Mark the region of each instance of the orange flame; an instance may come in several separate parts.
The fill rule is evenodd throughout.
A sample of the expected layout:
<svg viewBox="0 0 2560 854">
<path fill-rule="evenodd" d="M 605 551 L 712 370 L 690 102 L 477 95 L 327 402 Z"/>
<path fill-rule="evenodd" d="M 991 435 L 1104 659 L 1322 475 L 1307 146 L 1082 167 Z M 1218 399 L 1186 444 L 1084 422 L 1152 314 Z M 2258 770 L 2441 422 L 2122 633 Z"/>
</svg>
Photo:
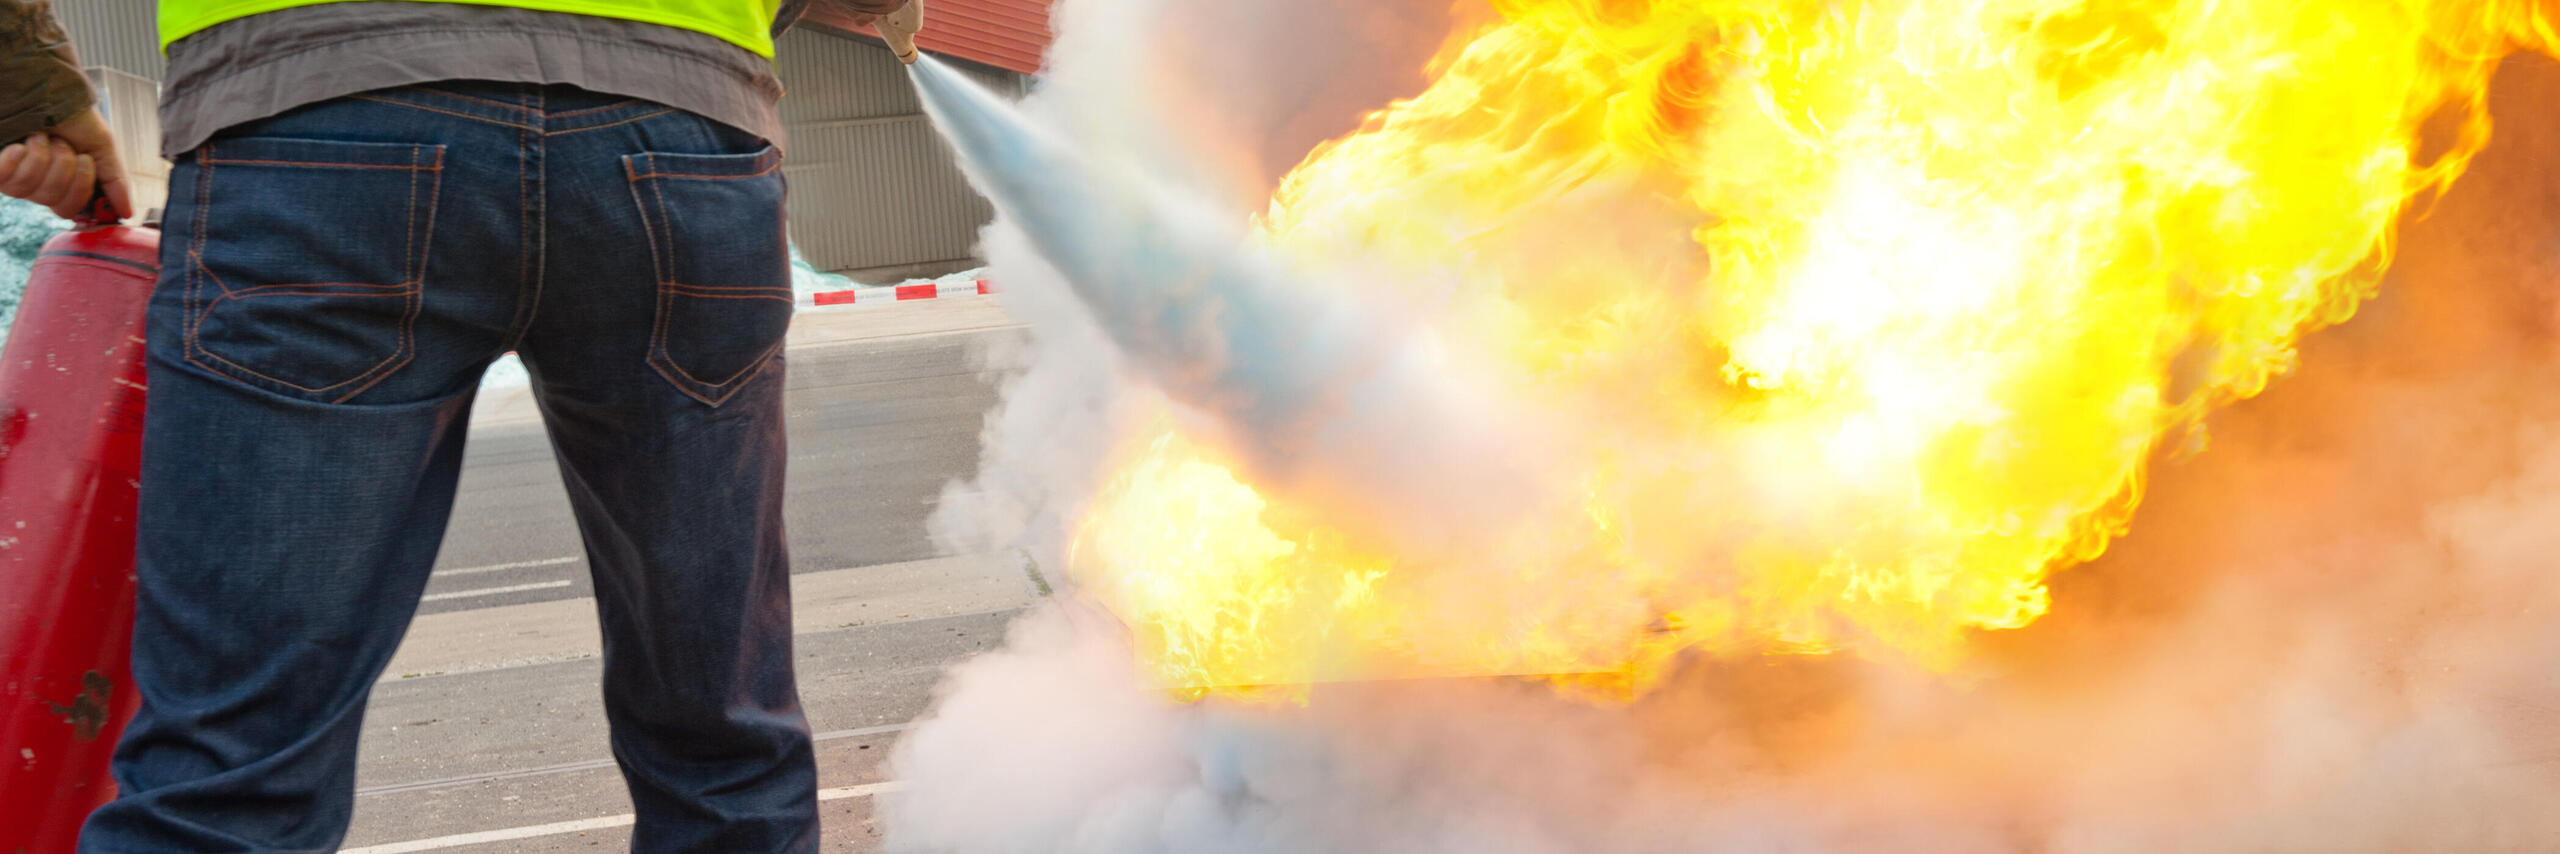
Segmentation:
<svg viewBox="0 0 2560 854">
<path fill-rule="evenodd" d="M 2204 417 L 2290 369 L 2302 334 L 2346 320 L 2375 291 L 2403 204 L 2451 182 L 2488 138 L 2484 96 L 2493 63 L 2513 48 L 2554 43 L 2548 11 L 2536 3 L 2397 0 L 1493 0 L 1500 22 L 1452 39 L 1427 90 L 1314 152 L 1278 190 L 1261 230 L 1274 249 L 1302 259 L 1385 259 L 1439 307 L 1431 331 L 1448 357 L 1494 366 L 1517 399 L 1572 416 L 1581 439 L 1551 450 L 1580 507 L 1491 532 L 1453 555 L 1405 556 L 1337 534 L 1337 508 L 1255 489 L 1203 439 L 1169 426 L 1139 441 L 1084 523 L 1072 572 L 1135 628 L 1142 654 L 1168 686 L 1187 692 L 1413 674 L 1565 673 L 1641 691 L 1680 653 L 1816 652 L 1847 648 L 1946 669 L 1960 662 L 1968 632 L 2024 626 L 2047 611 L 2049 574 L 2096 557 L 2131 524 L 2149 457 L 2164 443 L 2201 450 Z"/>
</svg>

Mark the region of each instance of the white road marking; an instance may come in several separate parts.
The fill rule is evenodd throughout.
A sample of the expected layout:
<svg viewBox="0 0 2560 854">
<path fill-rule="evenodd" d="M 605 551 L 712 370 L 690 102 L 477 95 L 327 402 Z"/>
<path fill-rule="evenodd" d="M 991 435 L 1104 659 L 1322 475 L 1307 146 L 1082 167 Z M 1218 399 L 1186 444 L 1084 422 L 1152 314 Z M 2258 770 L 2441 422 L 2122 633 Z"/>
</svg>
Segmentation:
<svg viewBox="0 0 2560 854">
<path fill-rule="evenodd" d="M 430 602 L 489 596 L 518 592 L 564 588 L 571 586 L 573 582 L 569 580 L 554 581 L 432 594 L 422 597 L 422 602 Z"/>
<path fill-rule="evenodd" d="M 581 558 L 574 556 L 557 558 L 514 562 L 486 566 L 447 570 L 434 572 L 432 577 L 439 577 L 480 574 L 512 570 L 563 565 L 578 562 Z"/>
<path fill-rule="evenodd" d="M 867 797 L 876 794 L 903 791 L 905 787 L 902 782 L 894 781 L 819 790 L 816 799 L 821 802 Z"/>
<path fill-rule="evenodd" d="M 915 619 L 938 619 L 1010 613 L 1036 602 L 1041 594 L 1023 571 L 1019 556 L 1000 553 L 951 556 L 792 575 L 795 634 L 887 625 Z M 437 607 L 417 619 L 381 680 L 391 682 L 595 657 L 602 653 L 596 605 L 591 597 L 563 595 L 528 596 L 526 603 L 467 602 L 452 609 Z"/>
<path fill-rule="evenodd" d="M 342 850 L 341 854 L 405 854 L 535 838 L 577 832 L 631 826 L 636 820 L 632 813 L 522 827 L 458 834 L 408 842 L 394 843 Z M 820 790 L 816 797 L 821 802 L 849 799 L 902 790 L 903 784 L 894 781 Z"/>
<path fill-rule="evenodd" d="M 610 768 L 615 766 L 617 760 L 606 758 L 569 763 L 400 784 L 393 784 L 357 790 L 358 797 L 450 787 L 455 786 Z M 870 727 L 822 732 L 812 735 L 812 742 L 823 743 L 840 739 L 902 733 L 913 727 L 911 722 Z"/>
<path fill-rule="evenodd" d="M 421 840 L 341 850 L 341 854 L 403 854 L 533 838 L 583 831 L 631 826 L 636 820 L 632 813 L 613 816 L 515 828 L 452 835 Z"/>
</svg>

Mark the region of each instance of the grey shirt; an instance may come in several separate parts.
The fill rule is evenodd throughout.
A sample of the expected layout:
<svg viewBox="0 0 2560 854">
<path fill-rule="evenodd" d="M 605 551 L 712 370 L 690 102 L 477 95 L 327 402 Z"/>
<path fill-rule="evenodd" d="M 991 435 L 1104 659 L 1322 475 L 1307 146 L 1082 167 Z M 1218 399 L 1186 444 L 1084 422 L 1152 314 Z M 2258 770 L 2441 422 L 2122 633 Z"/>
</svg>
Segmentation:
<svg viewBox="0 0 2560 854">
<path fill-rule="evenodd" d="M 366 91 L 445 80 L 469 80 L 570 85 L 602 93 L 655 101 L 736 127 L 780 145 L 784 140 L 777 102 L 783 90 L 770 61 L 708 34 L 641 22 L 495 6 L 377 0 L 290 8 L 228 21 L 173 43 L 160 108 L 164 155 L 174 159 L 230 126 L 276 115 L 298 107 Z"/>
</svg>

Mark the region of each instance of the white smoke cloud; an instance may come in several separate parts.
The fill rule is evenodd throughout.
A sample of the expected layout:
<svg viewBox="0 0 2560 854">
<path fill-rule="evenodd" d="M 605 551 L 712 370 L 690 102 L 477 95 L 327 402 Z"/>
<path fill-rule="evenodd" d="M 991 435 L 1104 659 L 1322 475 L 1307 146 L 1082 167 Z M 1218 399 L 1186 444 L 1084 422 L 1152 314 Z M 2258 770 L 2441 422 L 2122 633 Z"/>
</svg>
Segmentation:
<svg viewBox="0 0 2560 854">
<path fill-rule="evenodd" d="M 1658 692 L 1626 705 L 1570 699 L 1535 683 L 1456 680 L 1322 686 L 1302 705 L 1176 704 L 1139 673 L 1122 626 L 1070 590 L 1016 624 L 1005 648 L 954 668 L 931 715 L 899 746 L 892 769 L 908 788 L 880 803 L 889 849 L 902 854 L 1180 854 L 1888 851 L 2536 851 L 2560 849 L 2560 361 L 2553 360 L 2560 184 L 2544 164 L 2560 154 L 2560 69 L 2519 59 L 2496 88 L 2500 138 L 2432 216 L 2411 222 L 2386 294 L 2354 322 L 2310 340 L 2297 374 L 2217 418 L 2202 454 L 2160 460 L 2133 533 L 2099 561 L 2055 576 L 2053 613 L 2027 629 L 1983 634 L 1968 669 L 1945 676 L 1849 657 L 1691 660 Z M 1026 107 L 1079 143 L 1140 157 L 1241 218 L 1308 144 L 1352 129 L 1359 112 L 1420 85 L 1419 66 L 1451 21 L 1437 3 L 1067 0 L 1052 72 Z M 1033 331 L 987 431 L 980 480 L 953 487 L 934 525 L 958 548 L 1024 548 L 1045 567 L 1064 567 L 1071 525 L 1126 438 L 1162 406 L 1020 230 L 1000 221 L 985 246 L 1013 310 Z"/>
</svg>

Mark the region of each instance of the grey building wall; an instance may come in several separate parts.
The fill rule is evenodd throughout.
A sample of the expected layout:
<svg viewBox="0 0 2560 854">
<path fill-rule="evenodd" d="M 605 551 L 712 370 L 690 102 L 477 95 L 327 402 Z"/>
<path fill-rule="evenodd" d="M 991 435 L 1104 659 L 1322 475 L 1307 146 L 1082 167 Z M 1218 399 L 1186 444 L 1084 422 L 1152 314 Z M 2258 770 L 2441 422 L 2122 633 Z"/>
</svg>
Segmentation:
<svg viewBox="0 0 2560 854">
<path fill-rule="evenodd" d="M 133 202 L 138 212 L 165 207 L 171 164 L 160 157 L 160 125 L 157 114 L 159 84 L 151 79 L 111 67 L 90 66 L 85 70 L 111 128 L 115 132 L 117 153 L 133 185 Z"/>
<path fill-rule="evenodd" d="M 73 39 L 101 107 L 117 137 L 118 154 L 134 184 L 135 204 L 140 211 L 164 206 L 170 165 L 158 155 L 160 127 L 157 117 L 159 84 L 167 67 L 156 40 L 156 0 L 57 0 L 53 7 Z"/>
<path fill-rule="evenodd" d="M 777 50 L 779 70 L 789 93 L 782 106 L 790 138 L 785 165 L 792 193 L 789 207 L 794 238 L 813 266 L 873 281 L 940 274 L 976 266 L 977 233 L 992 216 L 991 206 L 971 189 L 927 119 L 903 68 L 889 51 L 878 44 L 804 30 L 787 35 Z M 1017 96 L 1028 83 L 1021 74 L 972 67 L 971 74 L 1002 93 Z"/>
<path fill-rule="evenodd" d="M 158 47 L 156 24 L 156 0 L 56 0 L 54 7 L 57 15 L 74 39 L 84 65 L 111 68 L 155 81 L 165 79 L 166 62 Z"/>
</svg>

